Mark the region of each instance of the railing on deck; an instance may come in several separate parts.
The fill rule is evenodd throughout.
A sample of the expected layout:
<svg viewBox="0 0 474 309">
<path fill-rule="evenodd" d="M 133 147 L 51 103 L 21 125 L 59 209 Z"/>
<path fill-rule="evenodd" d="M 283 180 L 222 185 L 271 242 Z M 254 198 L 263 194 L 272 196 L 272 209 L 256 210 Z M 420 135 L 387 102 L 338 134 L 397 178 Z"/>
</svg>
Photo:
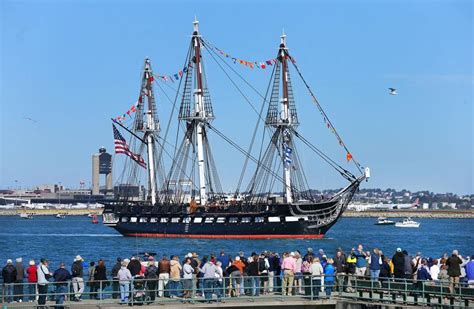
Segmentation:
<svg viewBox="0 0 474 309">
<path fill-rule="evenodd" d="M 417 281 L 405 279 L 381 278 L 377 280 L 372 280 L 368 277 L 338 274 L 332 278 L 332 285 L 328 277 L 317 277 L 303 274 L 301 281 L 301 286 L 296 287 L 291 277 L 277 276 L 272 278 L 266 277 L 233 276 L 220 279 L 214 278 L 208 279 L 202 278 L 173 280 L 167 279 L 145 279 L 141 277 L 134 278 L 128 283 L 115 280 L 83 282 L 84 289 L 80 296 L 81 301 L 75 302 L 75 286 L 77 291 L 79 287 L 76 281 L 58 282 L 51 282 L 46 285 L 46 294 L 39 295 L 39 284 L 20 283 L 2 284 L 1 297 L 2 304 L 9 303 L 8 307 L 31 307 L 33 303 L 37 304 L 40 296 L 46 297 L 48 306 L 52 306 L 56 299 L 64 297 L 64 306 L 72 304 L 76 307 L 97 306 L 112 304 L 126 303 L 130 305 L 175 303 L 179 302 L 236 301 L 295 300 L 309 301 L 330 298 L 335 300 L 360 301 L 368 303 L 386 303 L 406 305 L 460 307 L 474 307 L 474 287 L 466 284 L 458 284 L 451 286 L 449 282 L 431 281 Z M 120 288 L 130 290 L 121 294 Z M 331 289 L 330 297 L 326 294 Z"/>
</svg>

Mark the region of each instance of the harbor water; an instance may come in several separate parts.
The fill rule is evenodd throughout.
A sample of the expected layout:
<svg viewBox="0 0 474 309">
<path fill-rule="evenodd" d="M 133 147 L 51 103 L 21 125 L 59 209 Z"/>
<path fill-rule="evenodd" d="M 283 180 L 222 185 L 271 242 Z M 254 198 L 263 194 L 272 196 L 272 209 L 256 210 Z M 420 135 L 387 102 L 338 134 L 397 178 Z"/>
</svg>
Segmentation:
<svg viewBox="0 0 474 309">
<path fill-rule="evenodd" d="M 76 255 L 81 255 L 86 262 L 104 259 L 109 266 L 119 257 L 129 257 L 143 251 L 156 252 L 160 258 L 162 254 L 183 256 L 189 252 L 197 252 L 201 256 L 213 253 L 217 254 L 222 250 L 229 254 L 234 255 L 243 250 L 246 254 L 267 250 L 279 252 L 299 250 L 303 252 L 310 246 L 315 250 L 322 248 L 331 257 L 339 246 L 347 251 L 361 243 L 367 249 L 378 247 L 386 254 L 391 257 L 398 246 L 405 249 L 411 254 L 421 251 L 424 256 L 440 257 L 444 252 L 450 254 L 453 249 L 458 249 L 462 255 L 474 255 L 474 219 L 416 219 L 422 225 L 418 228 L 397 228 L 393 226 L 374 226 L 375 218 L 342 218 L 330 229 L 325 238 L 316 240 L 300 239 L 236 240 L 214 239 L 171 239 L 124 237 L 111 228 L 100 224 L 92 224 L 91 219 L 84 216 L 69 216 L 63 219 L 58 219 L 52 216 L 37 216 L 30 220 L 23 219 L 17 216 L 2 216 L 0 220 L 0 266 L 10 258 L 22 257 L 26 263 L 30 259 L 38 260 L 42 257 L 48 258 L 54 269 L 61 261 L 70 265 Z"/>
</svg>

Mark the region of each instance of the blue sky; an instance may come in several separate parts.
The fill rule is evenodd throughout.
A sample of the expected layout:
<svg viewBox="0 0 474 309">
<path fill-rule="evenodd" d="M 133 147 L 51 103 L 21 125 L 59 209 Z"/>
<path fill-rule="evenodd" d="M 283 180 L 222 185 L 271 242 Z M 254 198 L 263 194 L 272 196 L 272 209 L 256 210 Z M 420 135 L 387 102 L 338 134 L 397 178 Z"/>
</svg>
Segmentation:
<svg viewBox="0 0 474 309">
<path fill-rule="evenodd" d="M 283 27 L 287 35 L 287 44 L 310 85 L 354 156 L 365 166 L 371 166 L 372 178 L 364 187 L 374 187 L 464 193 L 473 193 L 473 78 L 472 74 L 473 36 L 472 1 L 165 1 L 1 1 L 0 134 L 0 188 L 13 187 L 16 179 L 21 186 L 58 182 L 76 188 L 80 180 L 91 181 L 91 155 L 102 145 L 111 151 L 113 146 L 110 118 L 122 114 L 137 98 L 143 59 L 150 56 L 155 73 L 175 74 L 184 61 L 195 15 L 200 19 L 201 33 L 205 38 L 230 54 L 246 60 L 265 60 L 275 56 Z M 217 118 L 214 124 L 244 147 L 248 144 L 256 117 L 211 59 L 206 59 L 207 77 Z M 315 144 L 347 167 L 344 153 L 328 130 L 304 88 L 293 73 L 295 95 L 302 122 L 301 131 Z M 234 187 L 243 161 L 241 156 L 216 137 L 211 137 L 224 188 L 229 191 Z M 311 186 L 315 188 L 338 188 L 345 182 L 306 151 L 303 156 Z M 270 77 L 270 70 L 258 71 L 236 65 L 235 69 L 263 93 Z M 158 107 L 163 124 L 167 122 L 171 104 L 158 92 Z M 254 104 L 260 107 L 261 99 L 247 89 L 247 93 Z M 387 87 L 398 88 L 398 96 L 388 96 Z M 114 173 L 119 174 L 120 159 L 117 155 Z"/>
</svg>

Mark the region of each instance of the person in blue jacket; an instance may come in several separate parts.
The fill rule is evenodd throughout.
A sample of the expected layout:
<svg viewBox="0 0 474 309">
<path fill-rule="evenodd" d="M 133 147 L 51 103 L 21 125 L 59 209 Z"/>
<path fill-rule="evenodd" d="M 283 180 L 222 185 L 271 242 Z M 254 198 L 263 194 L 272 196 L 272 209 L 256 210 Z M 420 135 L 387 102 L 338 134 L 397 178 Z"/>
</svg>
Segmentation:
<svg viewBox="0 0 474 309">
<path fill-rule="evenodd" d="M 327 264 L 325 268 L 324 277 L 324 285 L 326 294 L 329 298 L 331 296 L 334 284 L 335 276 L 335 270 L 333 264 L 334 262 L 332 258 L 328 258 L 327 260 Z"/>
<path fill-rule="evenodd" d="M 432 278 L 429 272 L 429 270 L 427 264 L 427 260 L 425 259 L 423 259 L 421 263 L 422 264 L 420 268 L 417 272 L 417 280 L 419 281 L 423 281 L 432 280 Z"/>
<path fill-rule="evenodd" d="M 64 309 L 63 302 L 64 304 L 65 297 L 68 292 L 68 281 L 72 279 L 72 275 L 70 273 L 66 268 L 64 263 L 60 263 L 60 267 L 54 272 L 53 276 L 55 283 L 56 289 L 55 294 L 56 304 L 55 308 L 60 309 Z"/>
<path fill-rule="evenodd" d="M 473 285 L 474 287 L 474 255 L 472 255 L 469 262 L 465 265 L 466 275 L 468 282 L 469 285 Z"/>
</svg>

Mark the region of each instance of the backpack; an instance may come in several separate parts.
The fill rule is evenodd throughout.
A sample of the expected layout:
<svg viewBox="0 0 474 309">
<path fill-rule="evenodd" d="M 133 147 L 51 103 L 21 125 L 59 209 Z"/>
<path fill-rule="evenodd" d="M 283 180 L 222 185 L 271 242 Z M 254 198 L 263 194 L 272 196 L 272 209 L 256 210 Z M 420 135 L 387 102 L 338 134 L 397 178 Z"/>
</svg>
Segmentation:
<svg viewBox="0 0 474 309">
<path fill-rule="evenodd" d="M 157 272 L 158 270 L 156 266 L 152 265 L 148 267 L 147 267 L 144 273 L 146 279 L 157 279 L 158 277 Z"/>
<path fill-rule="evenodd" d="M 80 268 L 78 264 L 77 263 L 73 263 L 72 268 L 72 277 L 78 277 L 80 274 Z"/>
<path fill-rule="evenodd" d="M 266 259 L 260 258 L 258 261 L 258 269 L 261 274 L 266 274 L 268 273 L 268 269 L 267 264 L 265 260 Z"/>
<path fill-rule="evenodd" d="M 191 261 L 191 265 L 193 268 L 193 274 L 197 274 L 196 275 L 200 273 L 198 265 L 198 261 L 197 260 L 193 258 Z"/>
</svg>

